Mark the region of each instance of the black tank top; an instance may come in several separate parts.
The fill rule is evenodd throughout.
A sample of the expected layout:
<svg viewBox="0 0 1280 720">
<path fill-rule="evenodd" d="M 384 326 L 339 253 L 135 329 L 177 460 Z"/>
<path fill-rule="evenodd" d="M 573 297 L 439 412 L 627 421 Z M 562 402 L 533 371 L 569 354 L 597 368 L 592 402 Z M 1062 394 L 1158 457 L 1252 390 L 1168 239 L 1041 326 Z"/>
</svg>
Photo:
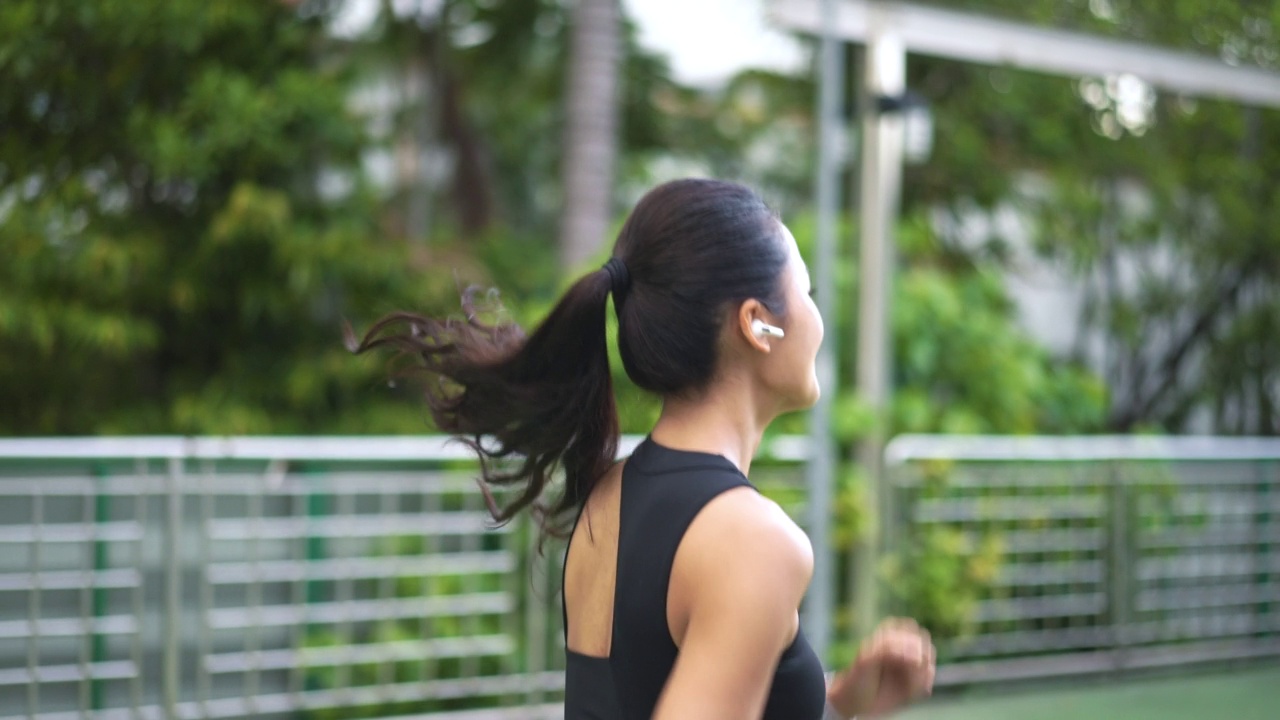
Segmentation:
<svg viewBox="0 0 1280 720">
<path fill-rule="evenodd" d="M 619 541 L 610 656 L 602 659 L 567 650 L 567 612 L 561 604 L 565 617 L 566 655 L 565 720 L 649 720 L 679 652 L 666 623 L 667 592 L 674 556 L 682 536 L 698 512 L 717 495 L 732 488 L 752 485 L 730 460 L 718 455 L 665 448 L 647 439 L 640 444 L 624 466 L 622 476 Z M 818 720 L 825 707 L 825 682 L 821 664 L 800 630 L 791 645 L 782 653 L 772 682 L 763 718 L 767 720 Z"/>
</svg>

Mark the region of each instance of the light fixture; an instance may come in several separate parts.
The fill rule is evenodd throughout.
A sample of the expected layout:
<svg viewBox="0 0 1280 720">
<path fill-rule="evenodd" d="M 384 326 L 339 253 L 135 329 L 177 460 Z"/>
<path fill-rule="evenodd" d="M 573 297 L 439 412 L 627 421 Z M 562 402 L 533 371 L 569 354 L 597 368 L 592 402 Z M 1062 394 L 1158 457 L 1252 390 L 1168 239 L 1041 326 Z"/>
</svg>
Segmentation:
<svg viewBox="0 0 1280 720">
<path fill-rule="evenodd" d="M 905 161 L 911 164 L 921 164 L 927 161 L 931 154 L 933 139 L 933 118 L 929 104 L 924 97 L 912 91 L 907 91 L 899 96 L 877 96 L 876 107 L 880 113 L 901 113 L 903 120 L 903 149 Z"/>
</svg>

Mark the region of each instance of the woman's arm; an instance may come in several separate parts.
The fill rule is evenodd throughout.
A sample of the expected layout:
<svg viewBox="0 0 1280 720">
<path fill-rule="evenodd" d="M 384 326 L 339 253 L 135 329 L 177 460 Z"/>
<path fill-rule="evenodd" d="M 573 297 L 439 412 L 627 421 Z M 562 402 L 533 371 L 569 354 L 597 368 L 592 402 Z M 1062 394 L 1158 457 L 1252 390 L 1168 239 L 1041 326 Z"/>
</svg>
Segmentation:
<svg viewBox="0 0 1280 720">
<path fill-rule="evenodd" d="M 688 528 L 673 562 L 668 615 L 683 625 L 679 656 L 658 703 L 654 720 L 682 720 L 693 717 L 705 720 L 755 718 L 761 717 L 779 657 L 794 638 L 798 627 L 797 609 L 812 575 L 812 551 L 805 537 L 776 505 L 747 487 L 726 492 L 709 503 Z"/>
</svg>

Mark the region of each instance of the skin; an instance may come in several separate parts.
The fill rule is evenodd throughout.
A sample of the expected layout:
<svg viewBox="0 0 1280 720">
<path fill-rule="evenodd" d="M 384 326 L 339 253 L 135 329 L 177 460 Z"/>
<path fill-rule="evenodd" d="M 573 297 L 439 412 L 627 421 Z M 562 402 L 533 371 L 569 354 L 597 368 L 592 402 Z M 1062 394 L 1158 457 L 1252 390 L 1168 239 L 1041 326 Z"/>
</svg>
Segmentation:
<svg viewBox="0 0 1280 720">
<path fill-rule="evenodd" d="M 813 573 L 813 551 L 807 536 L 777 505 L 748 487 L 723 492 L 704 507 L 688 528 L 675 554 L 667 601 L 668 628 L 680 652 L 653 716 L 657 720 L 761 717 L 778 660 L 799 631 L 798 609 Z M 748 300 L 728 313 L 720 341 L 719 363 L 713 384 L 695 398 L 667 398 L 651 437 L 665 447 L 723 455 L 746 474 L 768 424 L 780 414 L 812 406 L 820 394 L 814 365 L 823 334 L 823 322 L 810 296 L 809 275 L 790 231 L 779 225 L 789 256 L 781 281 L 787 306 L 785 316 L 775 316 L 757 300 Z M 585 507 L 589 522 L 579 524 L 565 568 L 566 602 L 570 619 L 568 645 L 574 651 L 601 657 L 609 655 L 616 562 L 621 469 L 619 464 L 600 481 Z M 873 717 L 891 712 L 932 690 L 936 656 L 927 632 L 910 620 L 889 619 L 861 647 L 857 659 L 828 686 L 828 700 L 843 716 Z M 784 329 L 785 338 L 754 335 L 749 326 L 757 319 Z"/>
</svg>

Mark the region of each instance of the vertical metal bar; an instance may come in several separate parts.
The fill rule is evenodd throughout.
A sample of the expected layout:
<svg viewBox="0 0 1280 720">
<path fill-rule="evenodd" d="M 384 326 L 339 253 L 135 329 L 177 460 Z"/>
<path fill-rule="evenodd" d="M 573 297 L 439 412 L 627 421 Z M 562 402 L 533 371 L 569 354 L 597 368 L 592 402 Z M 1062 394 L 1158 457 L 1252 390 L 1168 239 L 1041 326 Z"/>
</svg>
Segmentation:
<svg viewBox="0 0 1280 720">
<path fill-rule="evenodd" d="M 260 565 L 261 557 L 261 537 L 263 533 L 263 514 L 264 494 L 270 473 L 269 468 L 252 487 L 249 496 L 250 533 L 248 547 L 251 578 L 247 589 L 246 610 L 249 617 L 245 631 L 247 635 L 245 646 L 247 659 L 244 682 L 246 705 L 252 714 L 257 714 L 259 697 L 261 693 L 261 622 L 263 579 Z"/>
<path fill-rule="evenodd" d="M 98 463 L 92 468 L 97 490 L 85 502 L 92 502 L 92 516 L 86 523 L 96 530 L 97 524 L 109 522 L 111 513 L 111 496 L 109 488 L 109 474 L 104 464 Z M 108 541 L 94 539 L 91 546 L 93 572 L 88 575 L 91 579 L 110 567 L 110 549 Z M 92 632 L 89 636 L 90 663 L 97 663 L 106 659 L 108 638 L 103 633 Z M 105 589 L 92 587 L 90 592 L 92 616 L 95 620 L 107 614 L 108 595 Z M 97 710 L 104 708 L 105 682 L 93 679 L 89 686 L 88 709 Z M 135 616 L 135 622 L 141 624 L 142 616 Z M 86 506 L 86 516 L 91 508 Z"/>
<path fill-rule="evenodd" d="M 440 484 L 426 483 L 422 498 L 422 510 L 429 517 L 434 517 L 442 508 L 441 496 L 446 485 L 442 478 Z M 427 650 L 422 665 L 422 681 L 435 680 L 439 673 L 438 660 L 434 652 Z M 431 531 L 430 524 L 424 524 L 423 554 L 428 557 L 436 555 L 440 549 L 439 535 Z M 432 639 L 436 632 L 436 623 L 432 617 L 423 615 L 419 636 L 426 640 Z M 433 593 L 432 576 L 424 572 L 422 579 L 422 594 L 427 595 Z"/>
<path fill-rule="evenodd" d="M 1260 638 L 1266 636 L 1267 622 L 1272 606 L 1266 592 L 1270 584 L 1268 561 L 1271 549 L 1268 540 L 1271 517 L 1270 506 L 1271 501 L 1266 460 L 1258 460 L 1253 463 L 1254 470 L 1252 526 L 1253 532 L 1251 547 L 1251 585 L 1257 592 L 1257 601 L 1253 606 L 1251 617 L 1251 637 Z"/>
<path fill-rule="evenodd" d="M 356 641 L 356 632 L 352 622 L 353 581 L 350 573 L 339 573 L 336 589 L 336 602 L 341 609 L 338 635 L 343 645 L 343 660 L 337 670 L 340 697 L 344 698 L 342 702 L 350 704 L 352 699 L 354 655 L 352 651 Z M 354 515 L 354 496 L 351 488 L 345 486 L 338 495 L 338 514 L 344 523 L 351 521 Z M 354 540 L 349 536 L 340 536 L 340 543 L 333 556 L 338 559 L 355 560 Z"/>
<path fill-rule="evenodd" d="M 1130 607 L 1132 602 L 1132 591 L 1129 568 L 1129 556 L 1135 549 L 1129 540 L 1131 507 L 1130 489 L 1123 473 L 1117 471 L 1119 461 L 1106 464 L 1109 470 L 1111 494 L 1111 529 L 1108 549 L 1111 587 L 1109 597 L 1114 662 L 1117 670 L 1126 668 L 1129 640 Z"/>
<path fill-rule="evenodd" d="M 521 629 L 520 603 L 518 602 L 521 573 L 517 571 L 505 573 L 500 577 L 502 591 L 511 601 L 511 610 L 502 615 L 501 632 L 514 642 L 520 637 Z M 520 669 L 521 659 L 516 652 L 505 654 L 501 660 L 500 672 L 505 676 L 514 677 Z M 522 702 L 522 694 L 514 691 L 505 694 L 501 699 L 504 707 Z M 501 552 L 510 552 L 508 545 L 516 531 L 505 533 L 497 538 Z"/>
<path fill-rule="evenodd" d="M 208 665 L 209 657 L 212 651 L 212 629 L 209 624 L 213 609 L 213 588 L 210 576 L 213 561 L 211 548 L 213 540 L 212 526 L 214 498 L 217 494 L 210 491 L 214 480 L 212 465 L 206 464 L 201 468 L 199 493 L 201 540 L 199 544 L 200 590 L 200 620 L 198 625 L 197 652 L 197 700 L 202 717 L 209 717 L 209 704 L 211 697 L 211 675 Z"/>
<path fill-rule="evenodd" d="M 304 532 L 294 540 L 296 556 L 300 559 L 300 565 L 303 570 L 291 585 L 290 592 L 290 604 L 296 608 L 302 609 L 307 601 L 308 576 L 313 572 L 308 557 L 310 540 Z M 291 695 L 291 701 L 294 707 L 299 707 L 301 702 L 301 693 L 304 688 L 303 662 L 299 661 L 289 668 L 287 692 Z M 307 514 L 306 496 L 300 492 L 290 492 L 290 517 L 295 518 L 305 518 Z M 300 653 L 305 641 L 304 622 L 300 621 L 290 627 L 290 648 Z M 290 481 L 286 474 L 286 483 Z"/>
<path fill-rule="evenodd" d="M 151 479 L 149 461 L 140 458 L 136 463 L 137 475 L 135 489 L 135 521 L 139 529 L 138 536 L 133 544 L 132 553 L 132 564 L 136 573 L 136 582 L 132 590 L 132 613 L 135 619 L 136 625 L 131 641 L 131 651 L 132 672 L 129 691 L 134 720 L 140 720 L 142 699 L 143 631 L 145 612 L 145 575 L 144 544 L 146 538 L 147 518 L 147 505 L 151 499 L 150 495 Z"/>
<path fill-rule="evenodd" d="M 28 676 L 29 680 L 27 696 L 28 714 L 33 717 L 39 713 L 39 612 L 41 597 L 44 502 L 44 495 L 38 490 L 33 493 L 33 539 L 30 558 L 31 568 L 31 591 L 29 597 L 28 620 Z"/>
<path fill-rule="evenodd" d="M 460 664 L 461 677 L 470 679 L 479 677 L 481 668 L 480 657 L 476 651 L 467 651 Z M 478 613 L 468 613 L 461 621 L 460 626 L 464 637 L 476 638 L 484 631 Z M 481 589 L 481 573 L 468 572 L 463 575 L 458 591 L 468 595 L 475 593 Z M 459 550 L 465 555 L 480 550 L 480 537 L 478 532 L 485 532 L 482 528 L 475 532 L 466 533 L 461 537 Z M 483 496 L 478 493 L 469 493 L 464 496 L 462 509 L 464 513 L 482 512 L 484 508 Z"/>
<path fill-rule="evenodd" d="M 394 539 L 387 547 L 385 554 L 391 562 L 386 573 L 377 578 L 377 588 L 375 596 L 380 601 L 390 601 L 394 599 L 394 579 L 398 572 L 402 558 L 402 550 Z M 376 665 L 376 680 L 378 687 L 382 689 L 383 702 L 390 702 L 390 686 L 395 680 L 396 658 L 392 656 Z M 399 514 L 399 494 L 392 484 L 386 483 L 379 493 L 379 513 L 384 516 Z M 398 618 L 387 622 L 398 624 L 405 621 Z"/>
<path fill-rule="evenodd" d="M 889 351 L 890 347 L 889 307 L 893 273 L 893 236 L 900 191 L 902 164 L 902 118 L 896 114 L 879 112 L 875 99 L 879 96 L 899 96 L 905 89 L 906 51 L 900 38 L 882 29 L 878 11 L 872 9 L 872 29 L 866 47 L 865 84 L 872 101 L 862 108 L 863 124 L 860 194 L 861 247 L 857 385 L 860 394 L 878 414 L 873 430 L 859 445 L 859 460 L 867 475 L 867 493 L 873 524 L 883 517 L 883 458 L 890 387 Z M 860 543 L 854 558 L 855 587 L 854 626 L 860 634 L 869 633 L 879 619 L 879 596 L 876 569 L 879 559 L 882 528 L 873 527 Z"/>
<path fill-rule="evenodd" d="M 169 720 L 178 720 L 179 677 L 181 617 L 181 538 L 182 492 L 181 483 L 184 472 L 184 460 L 180 457 L 173 457 L 169 459 L 166 481 L 166 542 L 163 551 L 165 566 L 165 604 L 163 642 L 162 699 L 164 716 Z"/>
<path fill-rule="evenodd" d="M 547 649 L 546 645 L 547 625 L 547 614 L 536 596 L 537 578 L 545 578 L 550 562 L 542 561 L 533 550 L 538 540 L 537 524 L 525 515 L 521 521 L 526 538 L 527 546 L 522 554 L 530 564 L 531 571 L 522 586 L 527 589 L 524 600 L 526 632 L 526 666 L 529 683 L 525 701 L 528 706 L 537 706 L 545 700 L 538 680 L 546 668 Z M 517 533 L 513 532 L 509 536 L 512 542 L 519 545 Z M 560 601 L 559 591 L 548 596 Z"/>
<path fill-rule="evenodd" d="M 839 127 L 843 102 L 844 74 L 843 44 L 833 34 L 835 23 L 835 0 L 822 0 L 823 33 L 821 39 L 820 85 L 816 112 L 819 127 L 816 166 L 817 223 L 815 257 L 815 284 L 818 308 L 829 330 L 818 353 L 816 367 L 821 395 L 810 416 L 809 438 L 810 446 L 806 470 L 808 490 L 808 530 L 814 549 L 814 570 L 804 614 L 805 633 L 818 657 L 826 663 L 830 641 L 834 595 L 831 538 L 832 487 L 835 480 L 835 452 L 831 429 L 831 410 L 837 387 L 836 357 L 838 324 L 834 267 L 837 261 L 836 235 L 840 172 L 844 154 Z"/>
<path fill-rule="evenodd" d="M 303 475 L 309 488 L 307 496 L 307 516 L 313 522 L 318 523 L 321 517 L 331 514 L 331 496 L 324 492 L 315 490 L 321 484 L 319 475 L 316 469 L 309 465 L 301 465 L 298 470 Z M 306 542 L 306 557 L 309 568 L 312 562 L 325 559 L 329 550 L 324 535 L 320 534 L 308 535 Z M 306 600 L 307 604 L 323 602 L 325 596 L 326 580 L 308 580 L 306 584 Z M 308 634 L 322 630 L 318 624 L 308 624 Z M 322 689 L 317 682 L 315 689 Z M 304 658 L 304 671 L 307 669 Z"/>
<path fill-rule="evenodd" d="M 95 577 L 97 549 L 95 521 L 97 494 L 87 485 L 82 499 L 82 522 L 86 530 L 86 549 L 79 594 L 80 606 L 80 618 L 84 632 L 80 644 L 79 662 L 81 675 L 78 684 L 78 697 L 81 717 L 87 717 L 92 702 L 91 693 L 92 680 L 91 659 L 94 644 L 99 638 L 94 620 L 98 615 L 94 612 L 93 591 Z M 98 476 L 96 467 L 93 475 Z"/>
</svg>

